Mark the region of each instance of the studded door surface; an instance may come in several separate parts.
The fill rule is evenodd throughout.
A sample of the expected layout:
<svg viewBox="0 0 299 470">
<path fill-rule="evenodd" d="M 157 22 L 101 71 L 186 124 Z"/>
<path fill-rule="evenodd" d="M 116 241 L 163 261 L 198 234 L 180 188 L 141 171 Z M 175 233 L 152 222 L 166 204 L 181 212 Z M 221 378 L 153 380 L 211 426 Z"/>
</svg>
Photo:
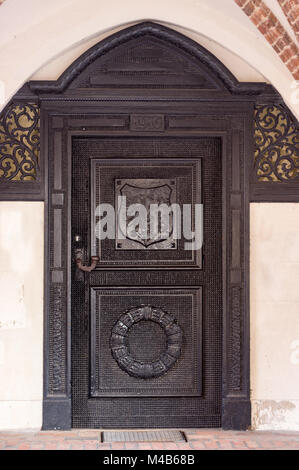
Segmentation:
<svg viewBox="0 0 299 470">
<path fill-rule="evenodd" d="M 72 409 L 73 427 L 113 428 L 118 427 L 217 427 L 221 425 L 221 370 L 222 366 L 221 341 L 222 330 L 221 217 L 222 208 L 220 142 L 217 138 L 141 138 L 81 139 L 77 138 L 73 140 L 72 221 L 73 257 L 76 250 L 80 250 L 85 264 L 94 256 L 100 257 L 95 270 L 83 273 L 73 264 L 72 287 Z M 186 249 L 186 238 L 178 239 L 175 235 L 177 220 L 172 215 L 169 219 L 170 229 L 168 234 L 154 237 L 150 232 L 137 238 L 118 231 L 115 238 L 99 239 L 99 204 L 108 204 L 114 207 L 125 197 L 126 205 L 141 204 L 149 211 L 150 204 L 176 204 L 181 208 L 192 204 L 190 229 L 195 227 L 194 204 L 203 204 L 203 249 Z M 114 221 L 117 228 L 123 213 L 118 209 Z"/>
</svg>

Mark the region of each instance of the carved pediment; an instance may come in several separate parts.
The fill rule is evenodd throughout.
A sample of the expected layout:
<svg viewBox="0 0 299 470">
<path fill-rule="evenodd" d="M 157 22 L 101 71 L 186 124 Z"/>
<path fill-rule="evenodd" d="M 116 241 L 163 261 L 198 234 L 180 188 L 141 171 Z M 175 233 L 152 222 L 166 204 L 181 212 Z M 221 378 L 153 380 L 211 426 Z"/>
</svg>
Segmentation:
<svg viewBox="0 0 299 470">
<path fill-rule="evenodd" d="M 272 96 L 276 93 L 274 89 L 265 83 L 251 83 L 239 82 L 223 64 L 207 50 L 192 40 L 164 26 L 149 22 L 144 22 L 125 29 L 103 40 L 87 51 L 68 67 L 62 75 L 55 81 L 31 81 L 29 85 L 31 92 L 40 93 L 69 93 L 78 95 L 81 90 L 83 96 L 90 94 L 94 97 L 100 95 L 100 90 L 127 89 L 162 89 L 166 90 L 196 89 L 203 93 L 214 93 L 256 95 L 268 93 Z"/>
<path fill-rule="evenodd" d="M 132 87 L 145 86 L 157 88 L 188 87 L 194 87 L 202 89 L 223 89 L 219 81 L 212 76 L 204 65 L 199 62 L 184 51 L 176 47 L 158 39 L 147 35 L 143 37 L 131 40 L 98 58 L 92 63 L 86 67 L 79 77 L 73 81 L 70 88 L 90 88 L 122 86 L 125 87 Z"/>
</svg>

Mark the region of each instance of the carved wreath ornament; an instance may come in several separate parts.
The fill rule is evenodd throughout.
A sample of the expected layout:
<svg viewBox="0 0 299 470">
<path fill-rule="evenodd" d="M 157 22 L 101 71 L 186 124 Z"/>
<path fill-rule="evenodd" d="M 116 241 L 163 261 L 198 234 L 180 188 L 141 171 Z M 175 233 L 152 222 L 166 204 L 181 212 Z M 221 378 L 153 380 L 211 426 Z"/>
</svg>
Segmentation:
<svg viewBox="0 0 299 470">
<path fill-rule="evenodd" d="M 148 379 L 164 375 L 174 364 L 180 356 L 182 344 L 182 331 L 174 316 L 158 308 L 147 306 L 143 306 L 138 308 L 134 308 L 122 315 L 113 327 L 110 342 L 111 352 L 119 367 L 130 375 L 137 378 Z M 129 348 L 128 339 L 129 332 L 133 325 L 142 320 L 156 322 L 162 329 L 166 337 L 166 347 L 159 358 L 151 362 L 145 362 L 135 359 L 132 355 Z"/>
</svg>

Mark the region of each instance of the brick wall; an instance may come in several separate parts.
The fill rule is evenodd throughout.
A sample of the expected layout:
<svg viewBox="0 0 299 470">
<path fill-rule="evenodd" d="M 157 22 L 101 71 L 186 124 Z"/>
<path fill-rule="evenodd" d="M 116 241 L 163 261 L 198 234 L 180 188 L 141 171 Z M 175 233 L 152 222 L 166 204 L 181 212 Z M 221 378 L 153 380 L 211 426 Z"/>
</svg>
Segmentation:
<svg viewBox="0 0 299 470">
<path fill-rule="evenodd" d="M 299 81 L 299 64 L 298 47 L 286 31 L 278 19 L 262 0 L 234 0 L 242 9 L 244 12 L 256 26 L 276 52 L 292 74 L 295 79 Z M 299 7 L 298 4 L 298 0 L 278 0 L 291 25 L 296 33 L 298 35 L 298 23 L 299 19 L 298 14 Z M 297 28 L 297 31 L 293 28 Z"/>
<path fill-rule="evenodd" d="M 298 41 L 299 41 L 299 1 L 297 0 L 277 0 L 280 5 L 285 15 L 295 34 Z"/>
</svg>

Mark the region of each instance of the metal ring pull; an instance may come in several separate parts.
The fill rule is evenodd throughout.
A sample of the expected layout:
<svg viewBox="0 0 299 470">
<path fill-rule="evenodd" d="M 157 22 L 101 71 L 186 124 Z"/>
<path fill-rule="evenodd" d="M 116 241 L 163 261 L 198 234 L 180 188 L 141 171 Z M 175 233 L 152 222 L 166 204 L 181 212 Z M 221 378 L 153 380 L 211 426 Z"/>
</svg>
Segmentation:
<svg viewBox="0 0 299 470">
<path fill-rule="evenodd" d="M 86 272 L 90 272 L 95 269 L 96 266 L 99 259 L 100 258 L 96 256 L 92 256 L 91 259 L 92 261 L 90 266 L 85 266 L 87 265 L 82 264 L 82 260 L 79 258 L 76 259 L 76 263 L 78 268 L 83 271 Z"/>
</svg>

